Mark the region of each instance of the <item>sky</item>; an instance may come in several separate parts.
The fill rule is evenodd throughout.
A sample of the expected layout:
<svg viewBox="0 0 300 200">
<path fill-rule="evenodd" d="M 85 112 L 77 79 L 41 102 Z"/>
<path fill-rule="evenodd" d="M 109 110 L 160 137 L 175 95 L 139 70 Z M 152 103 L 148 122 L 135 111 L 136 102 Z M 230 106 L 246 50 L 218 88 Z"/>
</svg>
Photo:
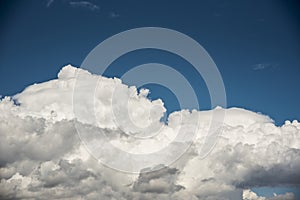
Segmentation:
<svg viewBox="0 0 300 200">
<path fill-rule="evenodd" d="M 54 78 L 61 67 L 69 63 L 79 67 L 84 59 L 93 48 L 107 38 L 122 31 L 140 27 L 162 27 L 177 30 L 191 37 L 201 44 L 214 60 L 222 76 L 226 90 L 228 107 L 241 107 L 267 114 L 278 124 L 283 124 L 285 120 L 300 119 L 299 104 L 300 96 L 296 89 L 299 84 L 300 60 L 300 31 L 299 4 L 295 1 L 189 1 L 185 3 L 178 1 L 148 1 L 144 2 L 138 1 L 91 1 L 95 6 L 75 5 L 68 1 L 61 1 L 1 1 L 0 66 L 0 92 L 1 96 L 13 95 L 23 90 L 26 86 Z M 145 50 L 117 60 L 107 75 L 120 77 L 124 69 L 129 69 L 134 65 L 155 61 L 167 64 L 184 72 L 195 87 L 200 87 L 197 94 L 200 104 L 200 109 L 210 109 L 210 103 L 206 86 L 200 76 L 192 76 L 191 68 L 183 61 L 179 63 L 178 58 L 159 53 L 153 55 Z M 161 87 L 151 86 L 153 99 L 160 96 L 170 102 L 176 102 L 172 96 L 166 94 Z M 167 103 L 170 112 L 177 109 L 177 103 Z"/>
<path fill-rule="evenodd" d="M 194 39 L 203 46 L 213 59 L 222 75 L 226 91 L 227 101 L 227 107 L 239 107 L 268 115 L 274 120 L 276 125 L 282 125 L 287 120 L 300 119 L 300 94 L 297 89 L 300 84 L 300 15 L 299 11 L 300 5 L 297 1 L 284 1 L 274 0 L 258 1 L 239 0 L 227 1 L 216 0 L 208 1 L 139 1 L 135 0 L 127 1 L 73 1 L 64 0 L 42 1 L 0 1 L 0 96 L 12 96 L 24 90 L 27 86 L 56 78 L 58 73 L 62 67 L 68 64 L 79 67 L 84 59 L 95 46 L 109 37 L 125 30 L 141 27 L 162 27 L 172 29 L 183 33 Z M 173 54 L 156 50 L 142 50 L 126 54 L 111 64 L 104 74 L 109 77 L 121 77 L 127 70 L 137 65 L 150 62 L 157 62 L 171 66 L 183 74 L 191 83 L 196 90 L 196 94 L 200 103 L 200 110 L 206 110 L 211 108 L 208 91 L 201 76 L 195 72 L 190 64 Z M 174 94 L 166 88 L 154 84 L 144 86 L 151 90 L 150 99 L 163 98 L 168 113 L 181 109 Z M 259 193 L 269 193 L 266 188 Z"/>
</svg>

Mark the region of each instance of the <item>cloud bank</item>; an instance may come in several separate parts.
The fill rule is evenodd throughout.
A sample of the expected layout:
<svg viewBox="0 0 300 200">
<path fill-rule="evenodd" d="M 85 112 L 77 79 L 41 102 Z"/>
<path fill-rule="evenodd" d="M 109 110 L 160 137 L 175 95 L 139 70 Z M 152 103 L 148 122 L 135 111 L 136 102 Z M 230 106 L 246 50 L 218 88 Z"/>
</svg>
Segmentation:
<svg viewBox="0 0 300 200">
<path fill-rule="evenodd" d="M 289 193 L 268 198 L 260 197 L 249 189 L 253 187 L 266 186 L 300 186 L 300 123 L 295 120 L 291 122 L 287 121 L 282 127 L 276 127 L 270 117 L 239 108 L 218 108 L 208 111 L 191 111 L 183 110 L 171 113 L 166 125 L 160 120 L 166 110 L 163 103 L 160 99 L 151 101 L 147 98 L 148 90 L 144 89 L 138 91 L 136 87 L 124 85 L 121 80 L 101 77 L 69 65 L 63 68 L 58 75 L 58 79 L 29 86 L 22 92 L 12 98 L 8 97 L 3 98 L 0 103 L 0 199 L 161 199 L 199 199 L 203 200 L 216 199 L 242 199 L 246 200 L 295 199 L 293 194 Z M 95 139 L 92 133 L 101 131 L 106 133 L 109 141 L 118 148 L 134 153 L 149 153 L 160 149 L 174 139 L 178 128 L 183 126 L 187 130 L 196 130 L 197 134 L 192 145 L 181 158 L 171 165 L 149 172 L 141 170 L 138 174 L 124 173 L 103 165 L 89 153 L 77 133 L 76 126 L 82 127 L 90 136 L 91 142 Z M 83 73 L 86 79 L 86 84 L 79 86 L 88 92 L 90 85 L 98 81 L 102 82 L 95 91 L 93 104 L 97 121 L 90 120 L 89 115 L 79 118 L 73 114 L 73 91 L 78 73 Z M 209 128 L 213 112 L 223 110 L 226 114 L 222 133 L 218 138 L 216 145 L 208 156 L 202 159 L 199 155 Z M 149 134 L 155 131 L 159 134 L 145 140 L 134 140 L 131 138 Z M 91 102 L 83 102 L 78 109 L 84 113 L 85 108 Z M 117 155 L 112 155 L 107 151 L 100 153 L 108 155 L 113 159 Z M 125 102 L 128 108 L 125 112 L 122 108 Z M 154 169 L 159 166 L 148 166 Z M 141 131 L 146 127 L 148 131 Z"/>
</svg>

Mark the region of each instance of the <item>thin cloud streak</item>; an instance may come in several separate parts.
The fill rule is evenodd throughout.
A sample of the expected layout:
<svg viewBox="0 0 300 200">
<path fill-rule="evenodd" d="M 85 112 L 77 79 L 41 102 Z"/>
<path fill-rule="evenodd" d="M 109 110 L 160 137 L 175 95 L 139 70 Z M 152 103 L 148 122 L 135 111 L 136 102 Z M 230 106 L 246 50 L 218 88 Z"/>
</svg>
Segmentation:
<svg viewBox="0 0 300 200">
<path fill-rule="evenodd" d="M 53 4 L 54 0 L 48 0 L 46 6 L 47 7 L 49 7 Z"/>
<path fill-rule="evenodd" d="M 77 1 L 79 2 L 70 1 L 69 4 L 70 5 L 73 7 L 80 7 L 89 9 L 93 11 L 98 10 L 99 8 L 99 6 L 90 2 L 86 1 Z"/>
<path fill-rule="evenodd" d="M 259 64 L 252 65 L 252 69 L 255 71 L 257 71 L 269 69 L 277 69 L 279 65 L 278 64 L 264 63 L 257 63 Z"/>
</svg>

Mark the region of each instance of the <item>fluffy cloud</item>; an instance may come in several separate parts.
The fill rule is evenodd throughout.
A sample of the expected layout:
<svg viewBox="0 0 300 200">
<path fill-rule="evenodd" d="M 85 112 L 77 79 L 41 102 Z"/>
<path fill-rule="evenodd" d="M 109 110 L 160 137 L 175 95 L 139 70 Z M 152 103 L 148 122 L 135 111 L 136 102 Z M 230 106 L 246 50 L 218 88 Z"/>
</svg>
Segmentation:
<svg viewBox="0 0 300 200">
<path fill-rule="evenodd" d="M 270 198 L 260 197 L 248 189 L 255 186 L 300 185 L 300 125 L 297 121 L 287 122 L 278 128 L 269 117 L 239 108 L 222 109 L 218 108 L 208 111 L 191 111 L 184 110 L 170 114 L 167 125 L 160 121 L 166 109 L 161 100 L 150 101 L 147 97 L 149 91 L 145 90 L 138 91 L 136 87 L 123 85 L 121 80 L 101 77 L 67 65 L 58 73 L 58 79 L 30 86 L 12 98 L 3 98 L 0 103 L 0 198 L 5 199 L 109 199 L 243 199 L 248 200 L 295 199 L 293 194 L 278 195 Z M 172 145 L 178 146 L 192 139 L 193 143 L 183 156 L 169 166 L 159 163 L 159 157 L 153 166 L 149 166 L 153 171 L 144 170 L 131 174 L 112 169 L 98 162 L 96 158 L 100 156 L 117 160 L 123 157 L 105 149 L 107 140 L 116 147 L 128 152 L 139 154 L 149 154 L 169 145 L 171 141 L 178 140 Z M 213 115 L 221 111 L 226 113 L 221 135 L 217 139 L 217 143 L 208 156 L 202 157 L 201 152 Z M 103 147 L 101 152 L 90 154 L 77 133 L 78 128 L 84 131 L 87 140 L 92 142 L 99 138 L 99 132 L 105 133 L 107 137 L 99 141 Z M 179 128 L 187 132 L 196 130 L 196 138 L 176 139 Z M 75 80 L 81 72 L 82 81 Z M 127 157 L 121 163 L 128 166 Z M 89 94 L 92 90 L 93 94 L 92 102 Z M 90 86 L 97 84 L 96 89 Z"/>
<path fill-rule="evenodd" d="M 274 196 L 272 197 L 262 197 L 257 195 L 257 194 L 250 190 L 244 190 L 243 193 L 243 200 L 296 200 L 296 199 L 293 193 L 287 193 L 280 195 L 274 194 Z"/>
</svg>

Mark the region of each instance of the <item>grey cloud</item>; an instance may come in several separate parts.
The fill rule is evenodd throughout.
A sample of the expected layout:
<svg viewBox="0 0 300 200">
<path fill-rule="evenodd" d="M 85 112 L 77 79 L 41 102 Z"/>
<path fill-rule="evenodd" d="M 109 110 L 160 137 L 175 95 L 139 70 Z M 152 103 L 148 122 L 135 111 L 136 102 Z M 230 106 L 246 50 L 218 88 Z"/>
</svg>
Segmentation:
<svg viewBox="0 0 300 200">
<path fill-rule="evenodd" d="M 223 171 L 215 173 L 215 180 L 220 176 L 223 180 L 226 174 L 231 177 L 228 177 L 228 181 L 233 185 L 238 188 L 247 189 L 247 188 L 263 186 L 284 186 L 282 185 L 290 186 L 288 185 L 300 186 L 300 173 L 296 170 L 300 168 L 300 150 L 296 149 L 286 149 L 277 143 L 272 143 L 265 152 L 261 151 L 255 152 L 254 146 L 250 145 L 237 144 L 236 146 L 228 146 L 221 152 L 217 153 L 212 161 L 214 161 L 211 165 L 211 167 L 216 168 L 215 165 L 222 165 Z M 271 165 L 267 166 L 263 164 L 258 163 L 262 154 L 270 154 L 270 162 L 272 160 L 272 156 L 277 157 L 274 152 L 275 152 L 282 148 L 281 153 L 281 157 L 287 161 L 285 162 L 275 163 Z"/>
<path fill-rule="evenodd" d="M 185 188 L 183 186 L 177 185 L 175 184 L 178 172 L 178 169 L 175 168 L 165 167 L 161 169 L 156 171 L 144 172 L 142 171 L 139 176 L 136 182 L 134 183 L 133 188 L 134 191 L 138 191 L 144 193 L 173 193 L 180 190 Z"/>
<path fill-rule="evenodd" d="M 96 173 L 91 170 L 80 160 L 76 160 L 71 162 L 62 159 L 58 161 L 49 161 L 41 163 L 36 163 L 36 166 L 29 176 L 21 176 L 12 180 L 8 180 L 2 179 L 0 186 L 0 197 L 7 199 L 23 199 L 27 198 L 40 199 L 79 199 L 83 198 L 90 199 L 122 199 L 122 193 L 114 191 L 112 187 L 105 182 L 100 173 Z M 29 179 L 30 181 L 28 185 L 24 186 Z M 52 168 L 54 164 L 57 168 Z"/>
<path fill-rule="evenodd" d="M 269 169 L 268 168 L 264 168 L 260 166 L 255 169 L 250 170 L 248 174 L 241 183 L 235 184 L 238 187 L 243 188 L 247 188 L 263 186 L 276 186 L 281 185 L 290 186 L 288 185 L 300 186 L 300 175 L 297 171 L 297 169 L 300 169 L 300 164 L 299 159 L 292 162 L 293 163 L 280 164 L 276 165 Z M 298 156 L 300 156 L 300 152 L 299 151 Z"/>
<path fill-rule="evenodd" d="M 77 133 L 71 121 L 62 121 L 49 124 L 46 128 L 45 120 L 41 118 L 35 118 L 27 116 L 23 119 L 12 115 L 9 119 L 0 119 L 0 161 L 0 165 L 3 166 L 8 163 L 12 163 L 16 161 L 26 159 L 42 161 L 46 161 L 60 156 L 66 152 L 68 152 L 74 147 L 75 137 Z M 10 120 L 14 120 L 14 123 L 9 123 Z"/>
</svg>

